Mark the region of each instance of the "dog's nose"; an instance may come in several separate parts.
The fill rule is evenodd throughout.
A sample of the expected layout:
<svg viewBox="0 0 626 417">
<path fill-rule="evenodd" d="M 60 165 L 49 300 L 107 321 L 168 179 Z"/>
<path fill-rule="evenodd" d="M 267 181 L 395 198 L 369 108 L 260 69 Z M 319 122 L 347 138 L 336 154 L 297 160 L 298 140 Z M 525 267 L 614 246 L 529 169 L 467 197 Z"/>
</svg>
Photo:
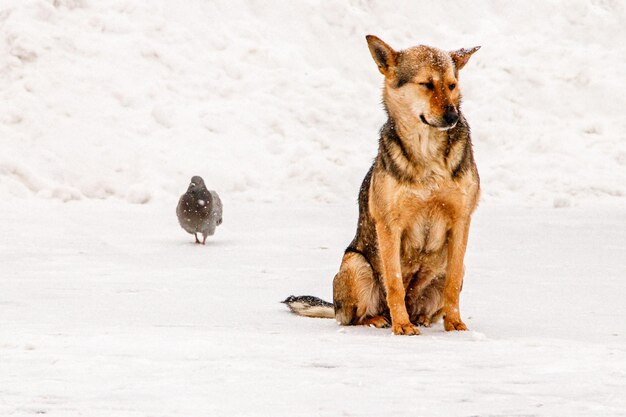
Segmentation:
<svg viewBox="0 0 626 417">
<path fill-rule="evenodd" d="M 447 107 L 445 111 L 443 117 L 444 121 L 449 125 L 453 125 L 454 124 L 458 121 L 459 117 L 457 112 L 456 111 L 453 107 Z"/>
</svg>

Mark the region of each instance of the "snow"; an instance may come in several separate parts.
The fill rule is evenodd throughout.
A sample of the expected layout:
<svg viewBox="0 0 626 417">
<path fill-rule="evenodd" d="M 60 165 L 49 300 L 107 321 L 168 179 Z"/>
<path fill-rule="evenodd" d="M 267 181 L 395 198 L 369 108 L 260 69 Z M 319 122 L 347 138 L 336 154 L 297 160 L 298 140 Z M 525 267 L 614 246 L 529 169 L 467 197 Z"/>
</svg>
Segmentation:
<svg viewBox="0 0 626 417">
<path fill-rule="evenodd" d="M 620 0 L 425 2 L 373 1 L 319 2 L 115 0 L 2 0 L 0 8 L 0 416 L 337 416 L 626 416 L 625 262 L 626 244 L 626 95 L 626 5 Z M 371 32 L 398 49 L 421 43 L 452 50 L 482 45 L 461 73 L 460 84 L 482 182 L 482 200 L 472 224 L 460 310 L 470 332 L 445 333 L 440 322 L 415 337 L 395 337 L 386 329 L 339 326 L 332 320 L 295 317 L 279 302 L 292 293 L 332 298 L 332 279 L 356 227 L 358 189 L 376 151 L 377 133 L 385 118 L 380 102 L 381 79 L 363 38 Z M 204 246 L 195 244 L 176 222 L 175 206 L 193 175 L 201 175 L 224 201 L 226 220 Z"/>
<path fill-rule="evenodd" d="M 377 149 L 377 132 L 385 118 L 380 103 L 381 78 L 367 48 L 364 35 L 374 33 L 398 49 L 422 43 L 452 50 L 464 47 L 482 46 L 462 71 L 459 85 L 464 95 L 464 112 L 471 125 L 483 184 L 483 201 L 547 207 L 585 206 L 598 201 L 623 203 L 626 191 L 626 120 L 623 116 L 626 63 L 626 6 L 619 0 L 536 1 L 511 4 L 492 1 L 467 2 L 321 2 L 317 0 L 289 2 L 189 0 L 185 2 L 124 0 L 4 0 L 0 6 L 0 117 L 3 153 L 0 159 L 0 193 L 7 198 L 99 199 L 114 198 L 141 204 L 173 197 L 193 174 L 204 176 L 208 186 L 238 201 L 307 201 L 345 203 L 354 199 L 355 191 Z"/>
<path fill-rule="evenodd" d="M 626 315 L 623 253 L 626 249 L 626 212 L 621 209 L 561 209 L 480 208 L 475 218 L 467 258 L 467 271 L 460 311 L 471 330 L 465 333 L 445 333 L 440 323 L 413 337 L 392 336 L 389 329 L 338 326 L 334 320 L 293 316 L 280 301 L 293 292 L 331 298 L 331 281 L 357 222 L 353 205 L 279 206 L 261 203 L 230 207 L 229 218 L 205 246 L 198 245 L 178 227 L 171 205 L 133 205 L 111 202 L 45 203 L 25 201 L 18 205 L 7 203 L 0 205 L 6 221 L 0 222 L 0 263 L 4 266 L 0 281 L 0 415 L 26 416 L 38 413 L 53 416 L 332 416 L 343 415 L 368 416 L 623 416 L 626 409 L 626 335 L 623 324 Z"/>
</svg>

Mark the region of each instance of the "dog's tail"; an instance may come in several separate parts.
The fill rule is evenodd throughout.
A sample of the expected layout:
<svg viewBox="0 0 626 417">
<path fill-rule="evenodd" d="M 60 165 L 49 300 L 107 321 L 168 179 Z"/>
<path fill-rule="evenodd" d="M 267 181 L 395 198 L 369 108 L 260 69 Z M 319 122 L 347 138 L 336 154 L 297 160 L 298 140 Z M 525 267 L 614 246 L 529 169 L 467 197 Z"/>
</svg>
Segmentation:
<svg viewBox="0 0 626 417">
<path fill-rule="evenodd" d="M 293 296 L 293 295 L 286 298 L 282 303 L 286 304 L 291 311 L 297 315 L 316 318 L 335 318 L 335 312 L 333 304 L 313 296 Z"/>
</svg>

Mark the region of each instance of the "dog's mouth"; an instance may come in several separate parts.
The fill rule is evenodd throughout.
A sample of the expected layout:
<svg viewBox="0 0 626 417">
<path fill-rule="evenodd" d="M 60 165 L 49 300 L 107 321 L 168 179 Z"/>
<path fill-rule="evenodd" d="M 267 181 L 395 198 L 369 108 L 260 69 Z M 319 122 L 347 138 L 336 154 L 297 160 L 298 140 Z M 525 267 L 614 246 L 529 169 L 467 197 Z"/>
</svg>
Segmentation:
<svg viewBox="0 0 626 417">
<path fill-rule="evenodd" d="M 445 131 L 450 129 L 456 126 L 457 122 L 456 120 L 453 124 L 447 125 L 435 125 L 428 122 L 424 115 L 425 114 L 420 114 L 420 120 L 426 125 L 437 129 L 441 131 Z"/>
</svg>

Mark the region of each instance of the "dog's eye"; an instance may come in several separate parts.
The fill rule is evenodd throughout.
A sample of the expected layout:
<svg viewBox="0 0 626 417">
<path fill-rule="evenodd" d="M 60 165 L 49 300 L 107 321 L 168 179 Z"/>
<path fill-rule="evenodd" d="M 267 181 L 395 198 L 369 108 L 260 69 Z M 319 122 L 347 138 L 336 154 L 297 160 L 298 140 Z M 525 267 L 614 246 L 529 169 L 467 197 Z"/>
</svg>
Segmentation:
<svg viewBox="0 0 626 417">
<path fill-rule="evenodd" d="M 456 84 L 454 83 L 449 85 L 449 90 L 451 91 L 455 89 L 456 88 Z"/>
<path fill-rule="evenodd" d="M 434 86 L 432 82 L 424 82 L 426 83 L 421 83 L 419 84 L 429 90 L 434 90 Z"/>
</svg>

